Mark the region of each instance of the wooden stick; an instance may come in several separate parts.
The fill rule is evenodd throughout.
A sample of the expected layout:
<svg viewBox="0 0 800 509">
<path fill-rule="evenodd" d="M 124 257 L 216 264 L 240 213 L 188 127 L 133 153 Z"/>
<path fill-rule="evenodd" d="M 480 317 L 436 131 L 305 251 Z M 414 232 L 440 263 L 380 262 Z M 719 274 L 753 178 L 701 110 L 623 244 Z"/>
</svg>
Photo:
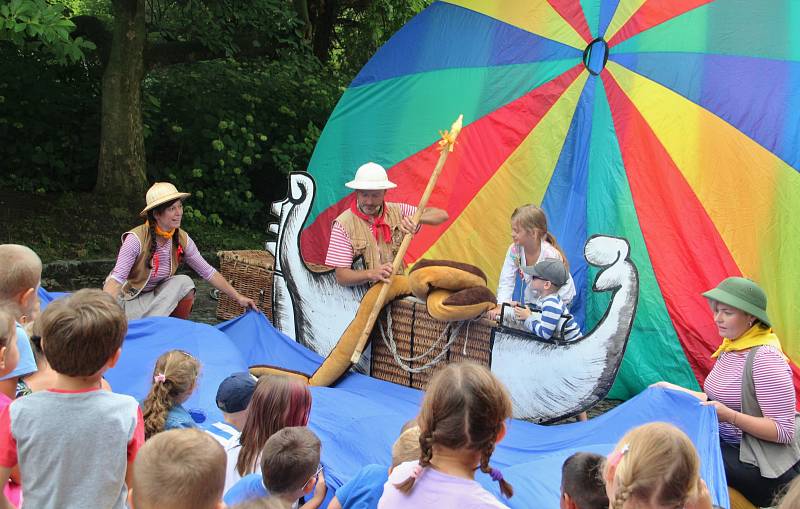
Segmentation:
<svg viewBox="0 0 800 509">
<path fill-rule="evenodd" d="M 452 124 L 450 131 L 440 132 L 442 138 L 439 142 L 441 153 L 414 215 L 412 219 L 414 224 L 418 224 L 449 154 L 453 149 L 457 137 L 462 127 L 463 115 L 459 115 L 458 119 Z M 383 285 L 356 345 L 355 351 L 351 357 L 351 363 L 355 364 L 359 362 L 371 332 L 380 312 L 384 305 L 390 285 L 382 281 L 376 284 Z M 406 232 L 393 262 L 393 274 L 397 273 L 401 268 L 404 256 L 414 235 Z"/>
</svg>

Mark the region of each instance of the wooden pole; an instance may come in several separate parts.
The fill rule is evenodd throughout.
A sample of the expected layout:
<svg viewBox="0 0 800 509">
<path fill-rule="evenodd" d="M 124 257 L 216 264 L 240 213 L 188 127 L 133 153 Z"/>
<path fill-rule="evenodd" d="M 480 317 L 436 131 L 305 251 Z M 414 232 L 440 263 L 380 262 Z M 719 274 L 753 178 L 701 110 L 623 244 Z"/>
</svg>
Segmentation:
<svg viewBox="0 0 800 509">
<path fill-rule="evenodd" d="M 442 138 L 439 142 L 441 153 L 414 215 L 412 219 L 414 224 L 418 224 L 435 186 L 439 176 L 447 159 L 448 154 L 453 151 L 456 139 L 462 127 L 463 115 L 459 115 L 458 119 L 453 123 L 449 131 L 441 132 Z M 376 284 L 383 285 L 357 343 L 350 362 L 354 364 L 359 362 L 371 332 L 379 314 L 384 305 L 390 285 L 382 281 Z M 393 262 L 392 274 L 397 273 L 401 268 L 403 259 L 413 237 L 412 233 L 406 233 L 403 239 Z"/>
</svg>

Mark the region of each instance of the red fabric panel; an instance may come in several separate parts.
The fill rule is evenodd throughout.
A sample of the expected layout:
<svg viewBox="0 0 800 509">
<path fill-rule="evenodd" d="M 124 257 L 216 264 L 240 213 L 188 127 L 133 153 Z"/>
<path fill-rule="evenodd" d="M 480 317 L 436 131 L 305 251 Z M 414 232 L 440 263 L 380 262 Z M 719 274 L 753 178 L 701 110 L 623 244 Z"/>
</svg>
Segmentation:
<svg viewBox="0 0 800 509">
<path fill-rule="evenodd" d="M 608 42 L 609 48 L 629 38 L 664 22 L 698 7 L 712 2 L 714 0 L 671 0 L 667 1 L 659 0 L 647 0 L 621 28 L 617 32 Z"/>
<path fill-rule="evenodd" d="M 567 21 L 586 42 L 587 46 L 593 39 L 591 32 L 589 28 L 580 3 L 574 0 L 548 0 L 548 2 L 559 15 Z"/>
</svg>

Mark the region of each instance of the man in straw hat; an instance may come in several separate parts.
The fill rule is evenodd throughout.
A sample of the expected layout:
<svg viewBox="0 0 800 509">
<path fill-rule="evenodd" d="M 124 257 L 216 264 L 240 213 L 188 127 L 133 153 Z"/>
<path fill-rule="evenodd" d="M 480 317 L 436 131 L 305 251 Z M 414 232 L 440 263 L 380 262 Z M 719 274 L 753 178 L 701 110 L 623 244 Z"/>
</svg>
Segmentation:
<svg viewBox="0 0 800 509">
<path fill-rule="evenodd" d="M 332 231 L 325 264 L 334 267 L 337 281 L 342 285 L 349 286 L 388 280 L 392 273 L 392 263 L 405 234 L 417 232 L 418 226 L 411 221 L 417 207 L 402 203 L 385 202 L 386 191 L 397 186 L 388 179 L 386 171 L 380 164 L 369 162 L 358 168 L 354 179 L 344 185 L 355 191 L 355 196 L 349 208 L 337 217 L 332 226 Z M 448 213 L 441 209 L 428 207 L 422 212 L 420 224 L 439 225 L 448 219 Z M 363 257 L 366 269 L 354 270 L 352 264 L 357 257 Z"/>
<path fill-rule="evenodd" d="M 118 299 L 128 318 L 133 319 L 149 316 L 172 316 L 187 319 L 194 301 L 195 289 L 193 281 L 187 275 L 175 275 L 180 263 L 184 261 L 204 279 L 239 303 L 242 307 L 256 309 L 254 301 L 242 295 L 212 267 L 205 261 L 192 239 L 180 228 L 183 212 L 182 202 L 191 194 L 178 191 L 172 183 L 157 182 L 146 193 L 146 206 L 139 215 L 146 218 L 145 223 L 123 234 L 122 243 L 114 269 L 106 280 L 103 290 Z"/>
</svg>

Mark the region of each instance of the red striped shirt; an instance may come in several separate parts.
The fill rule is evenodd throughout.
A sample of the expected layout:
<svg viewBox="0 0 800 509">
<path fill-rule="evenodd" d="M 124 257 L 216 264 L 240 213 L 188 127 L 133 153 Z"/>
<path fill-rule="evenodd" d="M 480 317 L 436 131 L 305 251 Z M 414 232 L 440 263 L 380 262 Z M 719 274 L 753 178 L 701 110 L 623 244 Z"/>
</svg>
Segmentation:
<svg viewBox="0 0 800 509">
<path fill-rule="evenodd" d="M 332 225 L 331 235 L 324 265 L 331 267 L 341 267 L 350 268 L 353 262 L 354 254 L 351 240 L 341 224 L 335 220 Z M 398 203 L 403 217 L 413 216 L 418 207 L 402 203 Z M 370 231 L 374 233 L 374 227 L 370 224 Z"/>
<path fill-rule="evenodd" d="M 788 443 L 793 440 L 795 429 L 795 406 L 796 402 L 791 370 L 787 362 L 778 350 L 769 346 L 761 346 L 756 354 L 753 366 L 753 379 L 758 403 L 764 416 L 772 420 L 776 425 L 779 443 Z M 724 404 L 733 410 L 741 412 L 742 382 L 742 375 L 749 350 L 724 352 L 720 355 L 705 382 L 705 392 L 711 398 Z M 742 434 L 741 429 L 730 423 L 719 422 L 719 431 L 721 438 L 728 443 L 740 443 Z"/>
<path fill-rule="evenodd" d="M 133 234 L 126 234 L 119 252 L 115 266 L 110 276 L 122 285 L 126 281 L 135 262 L 141 251 L 141 244 L 137 236 Z M 164 241 L 158 240 L 156 249 L 159 259 L 158 270 L 150 279 L 142 291 L 147 292 L 153 289 L 162 281 L 170 276 L 171 268 L 171 241 Z M 188 237 L 183 260 L 204 279 L 209 280 L 216 271 L 202 256 L 192 239 Z"/>
</svg>

